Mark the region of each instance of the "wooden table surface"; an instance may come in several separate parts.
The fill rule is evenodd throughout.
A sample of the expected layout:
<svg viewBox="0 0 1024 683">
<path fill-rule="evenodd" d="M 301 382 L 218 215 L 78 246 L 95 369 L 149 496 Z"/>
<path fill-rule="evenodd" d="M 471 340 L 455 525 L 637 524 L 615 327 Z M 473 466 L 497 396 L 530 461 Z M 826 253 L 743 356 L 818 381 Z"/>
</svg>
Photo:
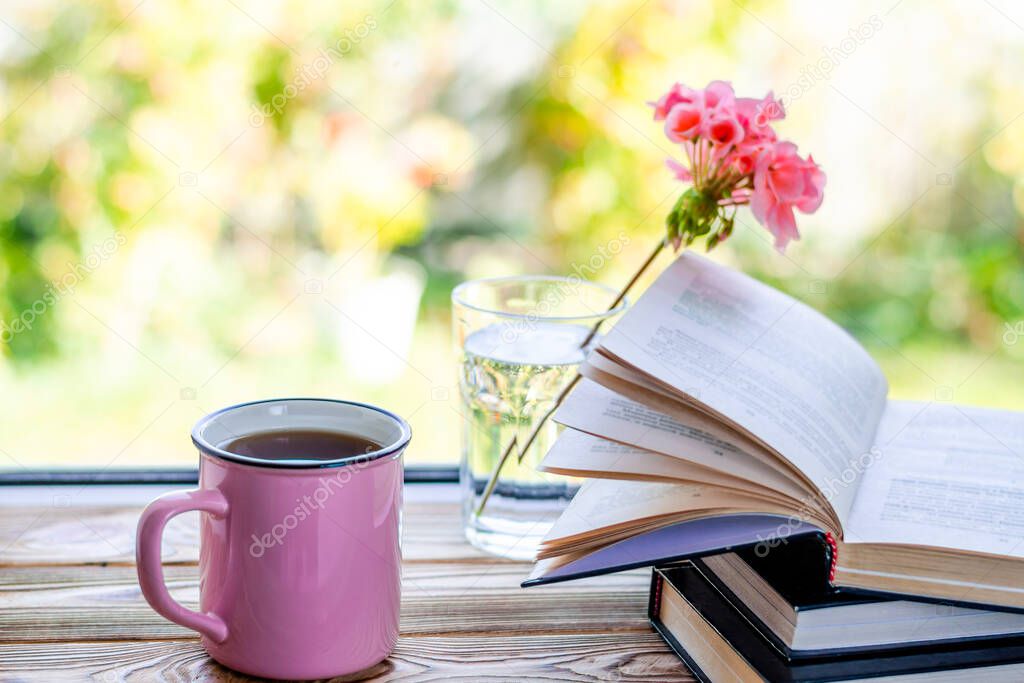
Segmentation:
<svg viewBox="0 0 1024 683">
<path fill-rule="evenodd" d="M 640 571 L 524 590 L 518 586 L 530 565 L 493 559 L 464 543 L 452 485 L 409 484 L 404 519 L 404 559 L 401 637 L 391 657 L 377 667 L 345 680 L 531 680 L 692 681 L 684 667 L 648 625 L 645 614 L 649 573 Z M 250 679 L 220 666 L 207 657 L 194 633 L 166 621 L 151 610 L 140 595 L 134 563 L 134 529 L 144 501 L 163 491 L 152 487 L 68 487 L 0 488 L 0 681 L 237 681 Z M 166 579 L 174 597 L 193 609 L 198 604 L 197 512 L 171 520 L 165 537 L 164 558 Z"/>
</svg>

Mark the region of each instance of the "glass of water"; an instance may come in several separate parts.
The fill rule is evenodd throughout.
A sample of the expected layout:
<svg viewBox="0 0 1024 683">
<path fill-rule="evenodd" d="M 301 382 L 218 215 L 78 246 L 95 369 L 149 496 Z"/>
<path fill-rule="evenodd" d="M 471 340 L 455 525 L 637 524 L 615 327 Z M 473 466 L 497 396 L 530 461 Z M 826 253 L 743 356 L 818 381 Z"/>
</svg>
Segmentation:
<svg viewBox="0 0 1024 683">
<path fill-rule="evenodd" d="M 511 559 L 532 559 L 539 543 L 577 489 L 578 482 L 567 477 L 540 472 L 536 468 L 561 429 L 546 416 L 576 376 L 577 367 L 600 336 L 592 333 L 599 322 L 603 331 L 627 308 L 625 301 L 611 308 L 618 294 L 612 289 L 573 277 L 519 276 L 468 281 L 456 287 L 452 294 L 454 334 L 460 359 L 459 378 L 463 424 L 460 478 L 465 535 L 474 546 Z"/>
</svg>

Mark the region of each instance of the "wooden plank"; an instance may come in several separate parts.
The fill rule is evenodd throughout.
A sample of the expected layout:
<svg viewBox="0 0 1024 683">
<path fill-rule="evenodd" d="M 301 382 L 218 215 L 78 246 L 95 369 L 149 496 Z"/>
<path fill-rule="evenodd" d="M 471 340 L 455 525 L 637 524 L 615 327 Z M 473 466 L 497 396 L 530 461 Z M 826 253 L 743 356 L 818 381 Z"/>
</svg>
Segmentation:
<svg viewBox="0 0 1024 683">
<path fill-rule="evenodd" d="M 645 614 L 648 580 L 646 572 L 632 573 L 608 579 L 566 583 L 523 590 L 517 584 L 527 572 L 526 564 L 465 565 L 454 563 L 411 565 L 403 574 L 402 633 L 406 635 L 427 634 L 617 632 L 648 630 Z M 41 642 L 193 638 L 193 633 L 158 616 L 142 599 L 133 566 L 13 567 L 0 572 L 0 641 L 6 642 Z M 198 578 L 195 566 L 167 566 L 164 572 L 174 597 L 193 609 L 198 604 Z"/>
<path fill-rule="evenodd" d="M 403 568 L 403 580 L 406 592 L 414 590 L 443 597 L 454 591 L 463 594 L 505 589 L 529 592 L 603 592 L 609 590 L 639 591 L 646 592 L 649 586 L 650 570 L 642 569 L 528 589 L 519 589 L 519 584 L 531 567 L 526 563 L 496 563 L 492 565 L 467 564 L 458 562 L 433 562 L 411 564 Z M 55 565 L 49 566 L 7 567 L 0 570 L 0 594 L 9 599 L 36 591 L 59 589 L 78 590 L 94 586 L 127 587 L 137 587 L 136 567 L 127 565 Z M 198 579 L 198 569 L 193 565 L 168 565 L 163 568 L 169 584 L 194 585 Z"/>
<path fill-rule="evenodd" d="M 436 681 L 440 680 L 491 681 L 594 681 L 688 683 L 692 680 L 681 663 L 655 633 L 606 634 L 488 637 L 484 636 L 402 638 L 391 657 L 373 669 L 341 680 Z M 0 645 L 0 668 L 7 680 L 44 682 L 75 680 L 104 682 L 168 680 L 177 681 L 251 681 L 218 665 L 206 656 L 197 640 L 134 642 Z"/>
<path fill-rule="evenodd" d="M 58 504 L 5 508 L 0 516 L 0 566 L 59 564 L 133 564 L 135 530 L 142 507 L 137 505 L 73 506 L 62 507 Z M 499 561 L 468 545 L 462 535 L 458 506 L 453 503 L 412 503 L 406 504 L 403 522 L 403 552 L 407 563 L 441 560 L 493 564 Z M 198 513 L 186 513 L 168 523 L 164 539 L 163 556 L 165 563 L 195 563 L 198 558 Z"/>
</svg>

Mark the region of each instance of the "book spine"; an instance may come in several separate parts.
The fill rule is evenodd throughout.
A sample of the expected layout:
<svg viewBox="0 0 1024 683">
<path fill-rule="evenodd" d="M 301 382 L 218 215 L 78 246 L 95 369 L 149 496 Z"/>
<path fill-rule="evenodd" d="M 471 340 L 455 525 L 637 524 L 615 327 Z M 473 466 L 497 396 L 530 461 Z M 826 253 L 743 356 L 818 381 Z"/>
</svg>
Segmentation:
<svg viewBox="0 0 1024 683">
<path fill-rule="evenodd" d="M 656 567 L 652 571 L 652 576 L 648 609 L 648 616 L 652 621 L 657 619 L 660 610 L 660 606 L 662 591 L 664 580 L 660 571 Z"/>
<path fill-rule="evenodd" d="M 714 683 L 682 646 L 676 637 L 660 619 L 660 608 L 664 587 L 667 581 L 661 570 L 653 567 L 649 604 L 649 620 L 652 627 L 661 637 L 669 648 L 681 661 L 684 667 L 691 673 L 698 683 Z"/>
<path fill-rule="evenodd" d="M 828 546 L 829 552 L 829 569 L 828 580 L 830 584 L 834 583 L 836 573 L 838 558 L 838 544 L 830 531 L 825 534 L 825 540 Z"/>
</svg>

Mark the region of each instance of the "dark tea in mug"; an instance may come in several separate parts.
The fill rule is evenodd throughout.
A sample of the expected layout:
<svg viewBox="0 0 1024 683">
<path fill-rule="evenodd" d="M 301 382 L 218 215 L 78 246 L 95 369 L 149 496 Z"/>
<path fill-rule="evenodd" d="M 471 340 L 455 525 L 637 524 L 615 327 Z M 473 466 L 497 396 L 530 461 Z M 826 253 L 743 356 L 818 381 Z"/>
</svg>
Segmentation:
<svg viewBox="0 0 1024 683">
<path fill-rule="evenodd" d="M 304 461 L 329 461 L 367 454 L 379 450 L 381 445 L 362 436 L 347 433 L 319 430 L 298 429 L 258 432 L 241 437 L 227 444 L 226 450 L 235 454 L 262 460 L 279 461 L 287 460 Z"/>
</svg>

